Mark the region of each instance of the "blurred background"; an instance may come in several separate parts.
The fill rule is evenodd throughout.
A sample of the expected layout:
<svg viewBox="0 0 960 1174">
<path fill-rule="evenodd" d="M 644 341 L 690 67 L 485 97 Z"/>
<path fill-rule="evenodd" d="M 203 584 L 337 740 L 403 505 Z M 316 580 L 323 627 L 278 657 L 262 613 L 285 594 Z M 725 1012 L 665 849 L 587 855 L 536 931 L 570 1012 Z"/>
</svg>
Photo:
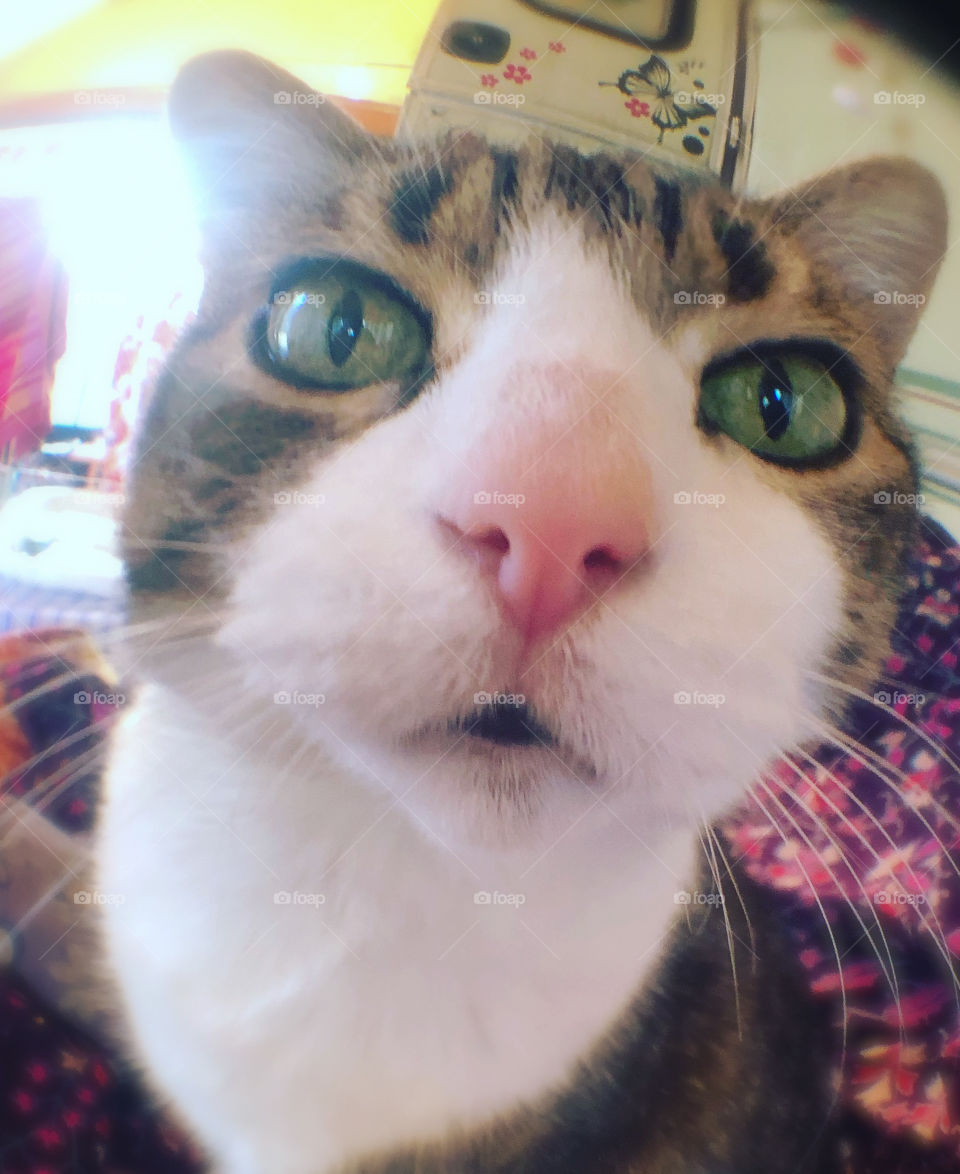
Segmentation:
<svg viewBox="0 0 960 1174">
<path fill-rule="evenodd" d="M 178 330 L 187 321 L 201 289 L 191 202 L 163 117 L 165 93 L 180 64 L 200 51 L 225 47 L 251 48 L 338 99 L 376 133 L 393 134 L 403 103 L 402 127 L 489 117 L 510 137 L 519 115 L 580 142 L 637 143 L 715 170 L 735 185 L 762 195 L 792 185 L 840 162 L 877 153 L 909 154 L 938 172 L 951 198 L 954 241 L 960 224 L 960 91 L 951 18 L 924 18 L 924 5 L 834 5 L 811 0 L 757 0 L 746 25 L 738 2 L 699 0 L 473 0 L 383 0 L 265 0 L 237 5 L 219 0 L 47 0 L 5 11 L 0 46 L 0 492 L 0 628 L 73 621 L 109 627 L 117 615 L 120 579 L 112 537 L 138 406 Z M 926 509 L 960 535 L 960 248 L 951 250 L 900 374 L 907 417 L 916 429 L 924 458 Z M 656 123 L 665 96 L 683 106 L 683 92 L 712 104 L 681 128 Z M 657 53 L 670 68 L 655 84 L 622 78 Z"/>
</svg>

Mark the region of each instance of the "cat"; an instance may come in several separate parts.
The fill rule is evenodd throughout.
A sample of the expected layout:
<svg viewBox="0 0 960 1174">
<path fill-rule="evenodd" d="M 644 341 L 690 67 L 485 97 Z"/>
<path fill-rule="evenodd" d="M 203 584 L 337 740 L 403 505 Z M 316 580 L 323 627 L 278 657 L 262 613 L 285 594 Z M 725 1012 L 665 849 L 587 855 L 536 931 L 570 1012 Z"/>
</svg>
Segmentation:
<svg viewBox="0 0 960 1174">
<path fill-rule="evenodd" d="M 377 140 L 295 78 L 250 54 L 219 51 L 186 64 L 170 93 L 170 117 L 199 197 L 205 282 L 197 318 L 174 349 L 142 419 L 123 526 L 138 694 L 113 736 L 98 836 L 99 887 L 124 897 L 104 910 L 107 957 L 122 996 L 131 1053 L 222 1174 L 601 1172 L 735 1174 L 833 1170 L 829 1027 L 809 996 L 765 893 L 726 857 L 710 825 L 744 795 L 763 766 L 806 738 L 809 714 L 842 717 L 847 692 L 871 686 L 888 652 L 906 556 L 916 535 L 917 466 L 891 390 L 922 301 L 877 304 L 878 291 L 928 292 L 946 243 L 944 194 L 931 174 L 906 159 L 858 160 L 773 199 L 747 199 L 659 159 L 580 152 L 536 138 L 514 149 L 456 130 L 432 144 Z"/>
</svg>

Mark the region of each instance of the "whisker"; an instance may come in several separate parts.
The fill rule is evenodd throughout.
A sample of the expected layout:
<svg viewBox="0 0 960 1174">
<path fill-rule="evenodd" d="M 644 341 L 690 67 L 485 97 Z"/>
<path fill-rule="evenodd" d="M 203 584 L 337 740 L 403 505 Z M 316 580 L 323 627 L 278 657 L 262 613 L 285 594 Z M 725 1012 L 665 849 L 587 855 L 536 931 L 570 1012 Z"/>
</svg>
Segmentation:
<svg viewBox="0 0 960 1174">
<path fill-rule="evenodd" d="M 721 905 L 724 921 L 733 982 L 735 1011 L 738 1031 L 738 1039 L 743 1040 L 743 1027 L 734 937 L 729 915 L 727 910 L 713 842 L 714 837 L 710 826 L 704 823 L 707 840 L 707 848 L 712 876 L 718 892 L 721 898 Z"/>
<path fill-rule="evenodd" d="M 905 1027 L 902 1014 L 898 976 L 895 962 L 884 929 L 874 904 L 870 905 L 889 964 L 891 989 L 900 1019 L 900 1034 L 902 1042 Z M 845 824 L 853 830 L 866 848 L 870 851 L 878 862 L 882 860 L 866 839 L 832 802 L 819 785 L 784 753 L 782 760 L 788 763 L 800 778 L 809 784 L 814 791 L 824 802 L 829 803 Z M 859 875 L 859 871 L 852 868 L 840 844 L 828 830 L 825 821 L 817 820 L 813 812 L 807 812 L 828 836 L 855 880 L 864 898 L 869 902 L 869 895 Z M 880 962 L 879 954 L 872 940 L 868 938 Z M 899 882 L 902 892 L 907 893 L 906 887 Z M 806 755 L 815 766 L 820 764 Z M 842 895 L 847 899 L 845 893 L 841 890 Z"/>
<path fill-rule="evenodd" d="M 871 905 L 871 911 L 891 965 L 888 970 L 870 929 L 833 870 L 798 822 L 768 784 L 761 780 L 768 795 L 790 822 L 806 846 L 817 858 L 830 877 L 837 890 L 852 912 L 877 958 L 898 1008 L 900 1007 L 900 995 L 893 957 L 875 906 Z M 869 896 L 857 872 L 847 858 L 842 845 L 834 836 L 825 822 L 813 812 L 807 810 L 807 814 L 839 854 L 840 859 L 855 880 L 864 898 L 869 900 Z M 806 777 L 801 769 L 782 756 L 783 760 L 802 778 Z"/>
<path fill-rule="evenodd" d="M 830 940 L 836 962 L 840 987 L 842 1028 L 841 1045 L 840 1070 L 845 1068 L 846 1062 L 848 1031 L 848 1007 L 843 975 L 842 959 L 837 941 L 818 892 L 812 883 L 804 865 L 798 857 L 796 862 L 804 877 L 818 907 Z M 785 844 L 789 845 L 790 841 L 777 822 L 773 819 L 754 791 L 752 798 Z M 769 792 L 769 786 L 760 778 L 760 785 Z M 834 1097 L 839 1095 L 838 1090 Z"/>
<path fill-rule="evenodd" d="M 938 746 L 934 739 L 915 723 L 898 712 L 889 705 L 862 691 L 836 679 L 808 669 L 807 675 L 824 684 L 835 687 L 846 693 L 879 709 L 895 719 L 941 755 L 950 765 L 956 773 L 960 775 L 960 763 Z"/>
<path fill-rule="evenodd" d="M 878 818 L 850 787 L 844 785 L 835 774 L 804 751 L 798 751 L 814 766 L 823 770 L 828 776 L 873 824 L 895 852 L 899 852 L 900 848 Z M 883 859 L 866 838 L 818 785 L 811 780 L 811 784 L 820 796 L 858 837 L 879 864 L 883 864 Z M 933 936 L 934 942 L 953 971 L 953 965 L 943 928 L 936 914 L 928 902 L 927 907 L 939 933 L 939 937 L 928 926 L 924 925 Z M 910 863 L 905 859 L 904 863 L 912 879 L 916 882 L 918 891 L 923 891 L 920 879 Z M 904 895 L 910 895 L 909 891 L 896 875 L 891 874 L 891 878 Z M 960 1008 L 960 977 L 953 975 L 957 990 L 958 1008 Z"/>
<path fill-rule="evenodd" d="M 896 785 L 896 781 L 903 782 L 909 780 L 909 775 L 883 757 L 835 727 L 827 725 L 826 729 L 832 731 L 831 737 L 845 752 L 877 775 L 909 809 L 918 819 L 943 851 L 947 862 L 960 878 L 960 869 L 954 860 L 955 848 L 948 848 L 935 829 L 912 801 L 909 795 Z M 942 819 L 955 829 L 960 830 L 960 823 L 932 796 L 928 797 Z M 887 770 L 894 778 L 888 777 Z"/>
<path fill-rule="evenodd" d="M 750 941 L 750 952 L 755 961 L 758 957 L 756 949 L 756 937 L 750 916 L 736 877 L 722 843 L 722 838 L 715 828 L 710 828 L 717 853 L 722 860 L 728 876 L 733 886 L 744 915 Z"/>
<path fill-rule="evenodd" d="M 8 796 L 28 804 L 32 810 L 42 815 L 76 780 L 95 768 L 98 757 L 103 753 L 104 747 L 99 743 L 72 759 L 24 796 Z M 38 763 L 57 746 L 35 757 Z M 4 826 L 0 820 L 0 829 L 5 833 L 10 826 L 9 822 Z M 0 842 L 0 849 L 6 845 L 8 837 L 5 836 Z M 8 797 L 0 795 L 0 801 L 4 801 Z M 91 734 L 88 727 L 83 733 Z"/>
</svg>

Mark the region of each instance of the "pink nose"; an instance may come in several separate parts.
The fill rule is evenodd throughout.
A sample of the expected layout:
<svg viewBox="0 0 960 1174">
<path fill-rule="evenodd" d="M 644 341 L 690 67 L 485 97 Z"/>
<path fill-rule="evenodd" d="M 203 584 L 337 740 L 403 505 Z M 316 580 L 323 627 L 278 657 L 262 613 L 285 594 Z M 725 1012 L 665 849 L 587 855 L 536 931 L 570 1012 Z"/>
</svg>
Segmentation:
<svg viewBox="0 0 960 1174">
<path fill-rule="evenodd" d="M 502 610 L 528 643 L 564 629 L 597 598 L 626 576 L 650 547 L 644 506 L 644 477 L 631 478 L 601 471 L 579 479 L 571 477 L 569 463 L 558 457 L 548 470 L 532 456 L 527 462 L 511 461 L 513 478 L 507 476 L 500 461 L 500 472 L 487 472 L 482 481 L 488 486 L 517 484 L 515 491 L 479 488 L 477 476 L 470 479 L 471 493 L 464 493 L 465 485 L 457 485 L 459 504 L 441 514 L 442 521 L 458 534 L 460 549 L 475 556 L 486 573 L 494 577 Z M 526 477 L 517 477 L 517 469 L 535 466 Z"/>
</svg>

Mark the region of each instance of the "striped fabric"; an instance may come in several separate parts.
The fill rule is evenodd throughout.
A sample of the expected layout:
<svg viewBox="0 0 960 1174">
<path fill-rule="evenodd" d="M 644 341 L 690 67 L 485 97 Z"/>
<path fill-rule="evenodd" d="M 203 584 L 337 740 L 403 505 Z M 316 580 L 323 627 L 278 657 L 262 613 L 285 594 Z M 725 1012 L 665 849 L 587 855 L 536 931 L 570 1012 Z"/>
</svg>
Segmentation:
<svg viewBox="0 0 960 1174">
<path fill-rule="evenodd" d="M 904 368 L 899 373 L 898 381 L 903 399 L 903 413 L 917 440 L 923 468 L 924 510 L 947 528 L 951 533 L 960 534 L 960 383 Z"/>
</svg>

